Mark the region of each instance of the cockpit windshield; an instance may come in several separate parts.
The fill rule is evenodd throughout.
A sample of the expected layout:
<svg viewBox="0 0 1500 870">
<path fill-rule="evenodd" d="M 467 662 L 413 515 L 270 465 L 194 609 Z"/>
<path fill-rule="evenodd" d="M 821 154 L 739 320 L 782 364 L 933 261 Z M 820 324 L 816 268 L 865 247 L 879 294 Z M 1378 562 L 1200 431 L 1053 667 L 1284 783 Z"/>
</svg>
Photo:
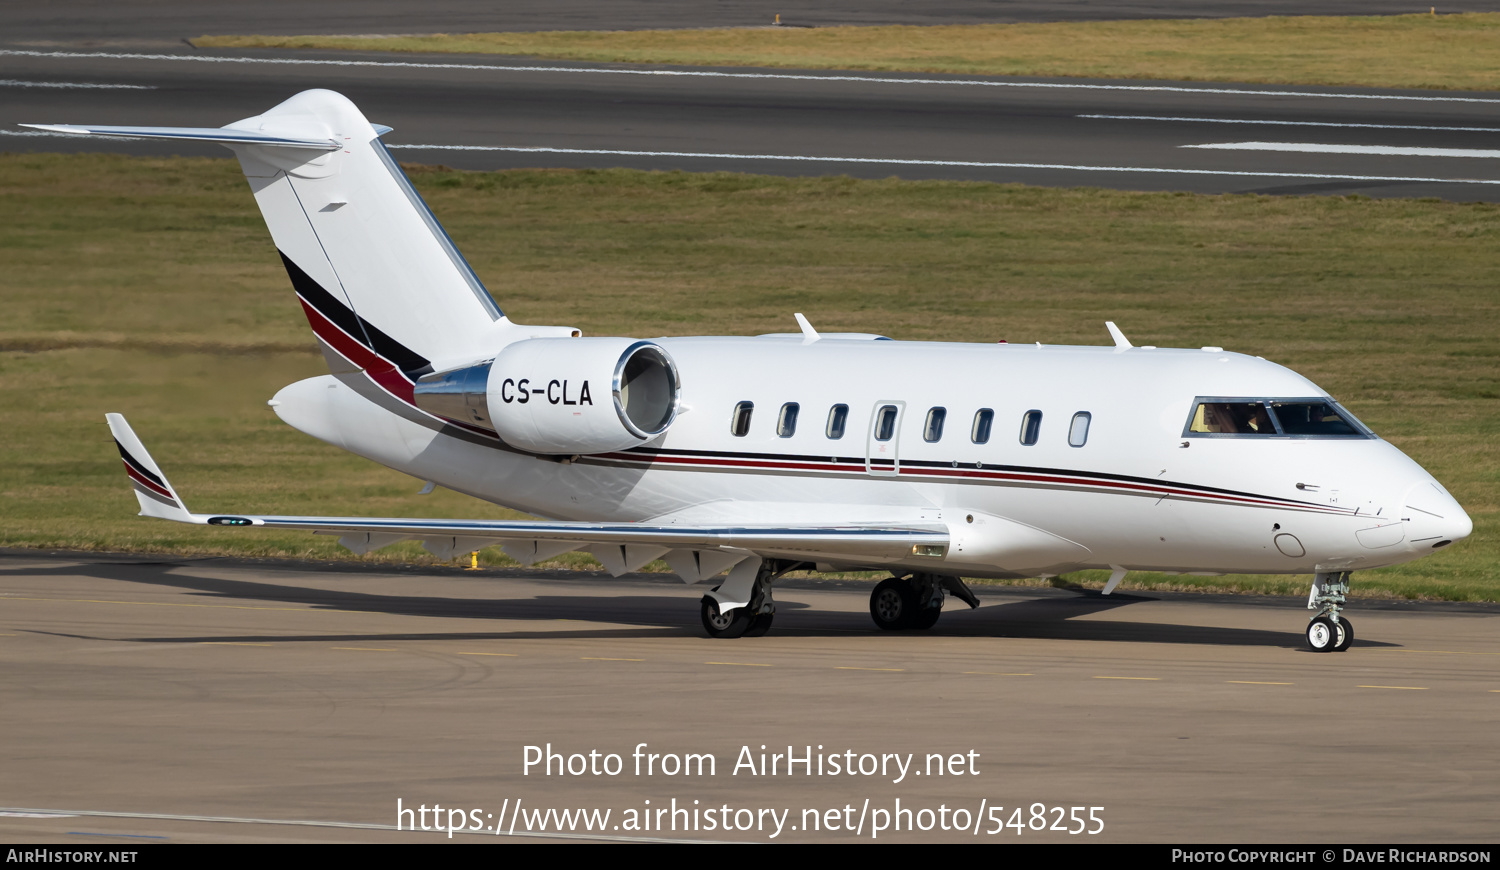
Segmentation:
<svg viewBox="0 0 1500 870">
<path fill-rule="evenodd" d="M 1288 435 L 1359 436 L 1364 434 L 1340 414 L 1340 409 L 1328 402 L 1295 401 L 1271 402 L 1271 407 L 1283 433 Z"/>
<path fill-rule="evenodd" d="M 1295 398 L 1291 399 L 1201 398 L 1195 402 L 1193 412 L 1184 431 L 1184 436 L 1335 438 L 1370 438 L 1374 435 L 1346 410 L 1331 400 Z"/>
<path fill-rule="evenodd" d="M 1260 402 L 1206 402 L 1198 404 L 1189 428 L 1189 432 L 1203 434 L 1268 435 L 1278 434 L 1265 405 Z"/>
</svg>

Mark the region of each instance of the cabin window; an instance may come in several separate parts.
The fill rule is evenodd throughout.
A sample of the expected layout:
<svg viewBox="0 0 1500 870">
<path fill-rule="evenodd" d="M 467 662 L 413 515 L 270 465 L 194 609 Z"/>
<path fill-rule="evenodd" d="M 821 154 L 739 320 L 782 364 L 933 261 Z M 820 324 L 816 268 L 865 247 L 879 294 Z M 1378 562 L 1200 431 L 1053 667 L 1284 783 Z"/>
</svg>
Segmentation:
<svg viewBox="0 0 1500 870">
<path fill-rule="evenodd" d="M 1039 438 L 1040 427 L 1042 419 L 1042 411 L 1033 409 L 1028 411 L 1024 414 L 1020 432 L 1020 443 L 1025 446 L 1032 446 L 1036 444 Z"/>
<path fill-rule="evenodd" d="M 1083 447 L 1087 441 L 1091 417 L 1091 412 L 1078 412 L 1073 416 L 1069 431 L 1068 440 L 1069 445 L 1073 447 Z"/>
<path fill-rule="evenodd" d="M 946 409 L 941 407 L 933 407 L 928 412 L 923 434 L 924 440 L 930 443 L 937 442 L 942 438 L 943 430 L 946 417 Z"/>
<path fill-rule="evenodd" d="M 830 410 L 827 423 L 826 434 L 830 440 L 839 440 L 844 436 L 848 415 L 848 404 L 835 404 Z"/>
<path fill-rule="evenodd" d="M 798 415 L 800 408 L 799 404 L 789 402 L 782 406 L 778 420 L 777 429 L 778 436 L 784 438 L 792 437 L 795 433 Z"/>
<path fill-rule="evenodd" d="M 971 441 L 975 444 L 986 444 L 990 437 L 994 414 L 992 409 L 981 409 L 975 415 L 971 429 Z"/>
<path fill-rule="evenodd" d="M 895 433 L 895 426 L 898 414 L 898 408 L 894 405 L 884 405 L 879 409 L 874 430 L 874 440 L 883 442 L 891 440 Z"/>
<path fill-rule="evenodd" d="M 736 404 L 731 421 L 731 434 L 737 437 L 742 437 L 748 434 L 754 407 L 753 402 L 743 401 Z"/>
</svg>

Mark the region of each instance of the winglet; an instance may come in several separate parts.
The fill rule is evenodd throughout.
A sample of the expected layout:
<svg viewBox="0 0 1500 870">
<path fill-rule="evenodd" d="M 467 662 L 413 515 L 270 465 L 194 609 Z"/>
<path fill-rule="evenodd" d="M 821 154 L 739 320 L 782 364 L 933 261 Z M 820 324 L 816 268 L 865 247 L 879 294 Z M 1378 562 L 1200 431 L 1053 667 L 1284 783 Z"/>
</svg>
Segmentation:
<svg viewBox="0 0 1500 870">
<path fill-rule="evenodd" d="M 122 415 L 110 412 L 106 417 L 127 474 L 134 488 L 141 507 L 141 515 L 189 523 L 198 521 L 187 509 Z"/>
<path fill-rule="evenodd" d="M 1131 349 L 1133 346 L 1113 321 L 1106 321 L 1106 326 L 1114 342 L 1115 347 L 1121 349 Z"/>
</svg>

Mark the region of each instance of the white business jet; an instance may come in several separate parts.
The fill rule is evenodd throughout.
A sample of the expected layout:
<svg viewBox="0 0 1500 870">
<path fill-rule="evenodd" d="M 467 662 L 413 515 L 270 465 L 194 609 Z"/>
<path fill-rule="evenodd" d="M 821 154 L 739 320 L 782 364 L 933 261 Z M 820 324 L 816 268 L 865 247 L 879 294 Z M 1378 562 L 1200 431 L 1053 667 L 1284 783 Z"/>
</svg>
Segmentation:
<svg viewBox="0 0 1500 870">
<path fill-rule="evenodd" d="M 225 128 L 44 126 L 60 132 L 214 141 L 235 151 L 332 373 L 283 388 L 269 403 L 289 426 L 419 479 L 545 518 L 534 522 L 193 514 L 120 414 L 107 417 L 144 515 L 186 523 L 299 529 L 332 534 L 357 554 L 413 538 L 442 558 L 497 544 L 524 565 L 584 547 L 617 577 L 661 557 L 689 584 L 728 574 L 701 599 L 702 626 L 714 638 L 764 634 L 774 617 L 773 581 L 790 570 L 889 570 L 870 596 L 871 617 L 883 629 L 929 629 L 949 595 L 979 606 L 961 577 L 1045 577 L 1080 569 L 1111 569 L 1105 595 L 1129 572 L 1314 574 L 1307 639 L 1314 651 L 1344 650 L 1354 635 L 1342 612 L 1351 571 L 1411 561 L 1468 536 L 1472 522 L 1443 486 L 1308 380 L 1274 362 L 1222 350 L 1134 347 L 1111 322 L 1112 347 L 908 342 L 867 334 L 820 334 L 799 314 L 800 332 L 753 337 L 587 338 L 571 327 L 519 325 L 506 318 L 387 151 L 377 127 L 340 94 L 315 89 Z"/>
</svg>

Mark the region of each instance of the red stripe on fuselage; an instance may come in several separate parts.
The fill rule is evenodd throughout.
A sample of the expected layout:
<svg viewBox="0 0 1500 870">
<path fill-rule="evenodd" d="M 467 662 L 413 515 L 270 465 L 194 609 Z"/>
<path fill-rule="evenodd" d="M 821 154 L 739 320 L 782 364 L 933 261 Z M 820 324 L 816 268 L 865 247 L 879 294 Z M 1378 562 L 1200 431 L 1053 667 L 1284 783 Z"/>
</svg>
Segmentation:
<svg viewBox="0 0 1500 870">
<path fill-rule="evenodd" d="M 1178 486 L 1111 480 L 1079 476 L 972 469 L 950 469 L 908 465 L 899 467 L 899 476 L 939 477 L 1001 482 L 1030 483 L 1059 486 L 1083 486 L 1163 497 L 1171 496 L 1229 503 L 1331 513 L 1348 513 L 1339 508 L 1272 498 L 1207 491 Z M 625 453 L 600 454 L 600 459 L 642 463 L 730 469 L 847 472 L 865 472 L 863 463 L 770 460 L 656 455 L 647 457 Z"/>
</svg>

